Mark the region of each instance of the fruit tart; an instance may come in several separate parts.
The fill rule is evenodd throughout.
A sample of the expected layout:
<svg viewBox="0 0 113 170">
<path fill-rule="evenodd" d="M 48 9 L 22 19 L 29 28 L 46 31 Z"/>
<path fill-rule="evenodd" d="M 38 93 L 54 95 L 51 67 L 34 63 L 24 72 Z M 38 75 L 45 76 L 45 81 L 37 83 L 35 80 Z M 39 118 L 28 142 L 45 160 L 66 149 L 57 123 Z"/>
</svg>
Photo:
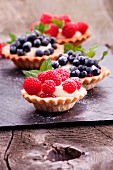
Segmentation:
<svg viewBox="0 0 113 170">
<path fill-rule="evenodd" d="M 60 68 L 64 69 L 69 70 L 70 74 L 70 77 L 79 77 L 82 82 L 82 86 L 87 90 L 89 90 L 93 88 L 103 79 L 110 74 L 110 71 L 106 67 L 99 65 L 98 61 L 91 58 L 90 58 L 83 53 L 79 51 L 73 52 L 75 51 L 70 50 L 63 54 L 60 54 L 58 59 L 56 61 L 52 61 L 52 68 L 56 70 Z"/>
<path fill-rule="evenodd" d="M 45 34 L 48 34 L 52 36 L 56 37 L 57 41 L 57 43 L 61 44 L 68 43 L 73 43 L 76 47 L 76 45 L 80 45 L 80 44 L 91 36 L 91 31 L 90 33 L 89 27 L 87 23 L 83 21 L 75 23 L 76 22 L 73 22 L 71 18 L 67 15 L 56 16 L 44 13 L 44 14 L 41 15 L 40 20 L 41 21 L 33 23 L 30 27 L 30 30 L 33 31 L 34 29 L 38 29 L 42 31 L 42 27 L 46 26 L 45 27 L 46 29 L 43 29 Z M 47 26 L 49 26 L 48 29 L 47 28 Z"/>
<path fill-rule="evenodd" d="M 29 102 L 34 104 L 35 108 L 39 109 L 38 110 L 50 112 L 62 112 L 71 109 L 77 101 L 83 98 L 87 93 L 87 92 L 82 86 L 81 80 L 78 78 L 69 78 L 70 75 L 68 70 L 62 69 L 58 68 L 60 69 L 54 70 L 50 70 L 43 72 L 39 73 L 37 77 L 36 78 L 32 77 L 29 77 L 24 80 L 24 84 L 23 85 L 24 89 L 20 92 L 22 92 L 22 96 Z"/>
<path fill-rule="evenodd" d="M 33 69 L 34 68 L 40 68 L 42 62 L 48 58 L 50 58 L 53 60 L 57 59 L 57 58 L 59 54 L 60 53 L 64 51 L 63 46 L 56 43 L 56 39 L 55 37 L 51 37 L 47 35 L 43 34 L 40 34 L 40 32 L 36 30 L 35 30 L 31 32 L 31 33 L 20 36 L 17 40 L 9 45 L 6 45 L 2 50 L 2 55 L 6 58 L 8 58 L 13 61 L 16 66 L 23 68 Z"/>
</svg>

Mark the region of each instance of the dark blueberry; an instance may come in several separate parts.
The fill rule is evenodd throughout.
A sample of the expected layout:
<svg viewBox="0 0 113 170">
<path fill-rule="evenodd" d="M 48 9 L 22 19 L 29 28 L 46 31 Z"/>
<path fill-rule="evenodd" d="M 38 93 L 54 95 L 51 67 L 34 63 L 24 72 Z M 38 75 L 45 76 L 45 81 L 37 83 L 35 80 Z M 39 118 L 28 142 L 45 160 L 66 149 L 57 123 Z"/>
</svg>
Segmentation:
<svg viewBox="0 0 113 170">
<path fill-rule="evenodd" d="M 60 57 L 64 54 L 59 54 L 59 58 Z"/>
<path fill-rule="evenodd" d="M 25 51 L 24 53 L 23 49 L 18 49 L 17 53 L 19 57 L 20 56 L 24 56 L 25 55 Z"/>
<path fill-rule="evenodd" d="M 78 69 L 76 66 L 71 66 L 70 71 L 72 72 Z"/>
<path fill-rule="evenodd" d="M 59 62 L 57 61 L 52 61 L 52 67 L 55 69 L 59 67 Z"/>
<path fill-rule="evenodd" d="M 96 76 L 100 74 L 101 73 L 100 69 L 96 68 L 98 69 L 94 69 L 93 71 L 93 75 Z"/>
<path fill-rule="evenodd" d="M 56 44 L 56 38 L 55 37 L 51 37 L 51 44 Z"/>
<path fill-rule="evenodd" d="M 49 43 L 49 41 L 45 38 L 44 38 L 41 43 L 42 46 L 47 46 Z"/>
<path fill-rule="evenodd" d="M 27 36 L 26 35 L 22 35 L 22 36 L 18 38 L 18 41 L 22 44 L 24 44 L 27 40 Z"/>
<path fill-rule="evenodd" d="M 78 77 L 83 78 L 87 76 L 87 72 L 86 71 L 82 71 L 81 73 L 80 71 L 80 76 Z"/>
<path fill-rule="evenodd" d="M 61 55 L 68 58 L 68 54 L 63 54 Z"/>
<path fill-rule="evenodd" d="M 28 41 L 33 42 L 37 37 L 38 36 L 34 33 L 36 32 L 32 32 L 28 35 L 27 40 Z"/>
<path fill-rule="evenodd" d="M 81 62 L 77 59 L 74 59 L 73 61 L 73 65 L 78 66 L 80 63 Z"/>
<path fill-rule="evenodd" d="M 44 37 L 47 39 L 50 44 L 51 42 L 51 40 L 49 36 Z"/>
<path fill-rule="evenodd" d="M 72 55 L 71 54 L 68 58 L 69 62 L 72 64 L 74 59 L 76 58 Z"/>
<path fill-rule="evenodd" d="M 52 44 L 52 47 L 55 49 L 57 49 L 57 44 Z"/>
<path fill-rule="evenodd" d="M 68 55 L 73 55 L 74 53 L 74 51 L 70 50 L 66 52 Z"/>
<path fill-rule="evenodd" d="M 85 65 L 88 66 L 92 66 L 94 63 L 95 62 L 91 59 L 90 58 L 86 58 L 85 61 Z"/>
<path fill-rule="evenodd" d="M 50 51 L 49 50 L 45 50 L 44 53 L 44 55 L 50 55 Z"/>
<path fill-rule="evenodd" d="M 68 61 L 67 57 L 61 56 L 58 60 L 59 64 L 62 66 L 66 65 Z"/>
<path fill-rule="evenodd" d="M 76 70 L 70 73 L 71 78 L 72 77 L 79 77 L 80 75 L 80 71 L 78 70 Z"/>
<path fill-rule="evenodd" d="M 92 67 L 86 67 L 86 70 L 87 74 L 92 74 L 93 70 Z"/>
<path fill-rule="evenodd" d="M 29 52 L 30 51 L 32 46 L 31 42 L 25 42 L 23 45 L 23 49 L 25 52 Z"/>
<path fill-rule="evenodd" d="M 86 68 L 84 67 L 86 66 L 80 65 L 78 67 L 79 72 L 80 71 L 85 71 Z"/>
<path fill-rule="evenodd" d="M 44 38 L 44 36 L 43 35 L 39 35 L 38 38 L 39 39 L 42 41 Z"/>
<path fill-rule="evenodd" d="M 35 41 L 34 39 L 33 46 L 36 47 L 40 47 L 41 43 L 40 39 L 36 39 Z"/>
<path fill-rule="evenodd" d="M 83 56 L 79 56 L 80 65 L 81 63 L 82 65 L 85 64 L 85 57 Z"/>
<path fill-rule="evenodd" d="M 10 46 L 10 53 L 13 54 L 17 54 L 17 50 L 16 46 Z"/>
<path fill-rule="evenodd" d="M 40 34 L 41 33 L 37 30 L 34 30 L 34 32 L 38 37 Z"/>
<path fill-rule="evenodd" d="M 101 66 L 99 65 L 97 60 L 94 60 L 94 64 L 97 68 L 101 69 Z"/>
<path fill-rule="evenodd" d="M 76 56 L 76 57 L 81 56 L 83 55 L 81 51 L 78 51 L 74 53 Z"/>
<path fill-rule="evenodd" d="M 52 47 L 48 49 L 50 52 L 50 54 L 53 54 L 54 50 Z"/>
<path fill-rule="evenodd" d="M 16 48 L 20 48 L 21 46 L 21 44 L 18 40 L 14 42 L 10 45 L 12 46 L 16 46 Z"/>
<path fill-rule="evenodd" d="M 40 57 L 44 55 L 44 52 L 43 51 L 38 49 L 36 52 L 36 56 L 40 56 Z"/>
</svg>

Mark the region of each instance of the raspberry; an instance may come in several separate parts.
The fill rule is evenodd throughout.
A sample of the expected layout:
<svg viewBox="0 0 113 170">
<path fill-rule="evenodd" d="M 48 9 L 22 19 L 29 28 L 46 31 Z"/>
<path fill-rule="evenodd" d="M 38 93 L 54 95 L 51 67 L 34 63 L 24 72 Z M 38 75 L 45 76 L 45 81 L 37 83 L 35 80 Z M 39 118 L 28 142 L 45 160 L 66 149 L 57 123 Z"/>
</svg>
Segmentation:
<svg viewBox="0 0 113 170">
<path fill-rule="evenodd" d="M 39 96 L 42 98 L 51 98 L 49 97 L 55 98 L 56 96 L 52 94 L 44 93 L 43 93 Z"/>
<path fill-rule="evenodd" d="M 55 87 L 56 85 L 54 81 L 52 80 L 45 80 L 45 81 L 42 85 L 42 92 L 45 93 L 51 94 L 55 91 Z"/>
<path fill-rule="evenodd" d="M 64 81 L 70 77 L 70 74 L 68 70 L 60 68 L 54 70 L 59 74 L 60 74 L 60 75 L 62 79 L 62 81 Z"/>
<path fill-rule="evenodd" d="M 84 22 L 79 22 L 77 23 L 78 31 L 80 31 L 83 35 L 85 33 L 88 28 L 88 24 Z"/>
<path fill-rule="evenodd" d="M 38 78 L 43 84 L 46 79 L 46 72 L 42 72 L 38 74 Z"/>
<path fill-rule="evenodd" d="M 64 20 L 65 23 L 71 22 L 71 18 L 67 15 L 61 15 L 59 18 L 60 20 Z"/>
<path fill-rule="evenodd" d="M 72 38 L 76 32 L 77 30 L 77 28 L 75 24 L 68 22 L 70 23 L 66 23 L 62 30 L 62 34 L 67 38 Z"/>
<path fill-rule="evenodd" d="M 23 85 L 26 92 L 30 95 L 38 95 L 38 94 L 41 90 L 41 84 L 40 80 L 39 80 L 36 78 L 28 77 L 28 78 L 24 80 L 24 84 Z"/>
<path fill-rule="evenodd" d="M 46 80 L 53 80 L 55 82 L 56 86 L 60 85 L 61 83 L 61 76 L 58 74 L 57 74 L 55 70 L 50 70 L 46 72 Z"/>
<path fill-rule="evenodd" d="M 50 24 L 52 19 L 52 16 L 46 13 L 42 14 L 42 15 L 40 19 L 40 22 L 44 24 Z"/>
<path fill-rule="evenodd" d="M 50 29 L 48 29 L 45 33 L 50 35 L 54 37 L 57 37 L 59 31 L 58 26 L 54 24 L 50 24 Z"/>
<path fill-rule="evenodd" d="M 35 23 L 32 23 L 30 27 L 30 31 L 33 31 L 36 25 L 37 26 L 40 24 L 37 22 L 33 22 Z"/>
<path fill-rule="evenodd" d="M 66 80 L 65 80 L 62 85 L 63 86 L 63 90 L 70 94 L 74 92 L 77 88 L 77 85 L 75 81 L 70 78 Z"/>
<path fill-rule="evenodd" d="M 0 43 L 0 56 L 2 56 L 2 48 L 6 46 L 8 44 L 6 43 Z"/>
<path fill-rule="evenodd" d="M 75 81 L 77 85 L 77 89 L 79 90 L 81 88 L 82 84 L 81 80 L 78 78 L 76 77 L 72 77 L 74 78 L 70 78 Z"/>
</svg>

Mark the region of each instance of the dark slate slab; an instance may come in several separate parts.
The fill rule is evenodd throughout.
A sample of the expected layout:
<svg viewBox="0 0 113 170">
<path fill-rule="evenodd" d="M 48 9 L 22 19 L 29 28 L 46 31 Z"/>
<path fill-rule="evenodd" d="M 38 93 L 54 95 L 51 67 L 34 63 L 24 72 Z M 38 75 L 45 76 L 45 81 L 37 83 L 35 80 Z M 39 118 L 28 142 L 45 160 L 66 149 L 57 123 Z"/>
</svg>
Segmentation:
<svg viewBox="0 0 113 170">
<path fill-rule="evenodd" d="M 37 127 L 41 125 L 52 125 L 56 126 L 57 124 L 70 125 L 70 123 L 74 125 L 78 125 L 79 124 L 83 125 L 100 123 L 108 123 L 112 122 L 113 118 L 113 56 L 109 51 L 109 55 L 100 63 L 103 65 L 109 68 L 111 72 L 111 75 L 105 79 L 96 87 L 88 92 L 88 95 L 82 100 L 75 104 L 75 105 L 71 110 L 61 113 L 44 113 L 39 111 L 35 109 L 33 105 L 27 102 L 21 95 L 20 91 L 22 88 L 22 84 L 24 79 L 24 75 L 22 73 L 21 69 L 16 68 L 16 66 L 9 60 L 0 58 L 0 127 L 3 128 L 17 128 L 22 126 L 23 128 L 25 127 L 29 128 L 30 127 Z M 102 46 L 99 51 L 97 56 L 101 55 L 104 48 Z"/>
</svg>

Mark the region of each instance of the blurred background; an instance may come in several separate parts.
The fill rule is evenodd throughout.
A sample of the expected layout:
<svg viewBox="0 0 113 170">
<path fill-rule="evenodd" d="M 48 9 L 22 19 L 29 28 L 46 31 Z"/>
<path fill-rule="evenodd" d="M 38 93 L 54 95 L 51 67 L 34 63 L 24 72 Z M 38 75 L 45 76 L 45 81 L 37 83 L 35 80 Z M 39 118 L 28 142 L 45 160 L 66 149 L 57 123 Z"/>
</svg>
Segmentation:
<svg viewBox="0 0 113 170">
<path fill-rule="evenodd" d="M 38 21 L 42 13 L 48 13 L 56 15 L 57 14 L 68 14 L 72 18 L 74 22 L 79 21 L 86 21 L 89 25 L 89 27 L 92 33 L 92 37 L 88 39 L 85 43 L 88 44 L 92 45 L 97 44 L 108 44 L 112 45 L 113 39 L 113 0 L 9 0 L 0 0 L 0 41 L 2 41 L 5 36 L 6 40 L 8 37 L 8 33 L 10 32 L 21 35 L 21 34 L 25 33 L 25 31 L 29 29 L 31 23 Z"/>
</svg>

